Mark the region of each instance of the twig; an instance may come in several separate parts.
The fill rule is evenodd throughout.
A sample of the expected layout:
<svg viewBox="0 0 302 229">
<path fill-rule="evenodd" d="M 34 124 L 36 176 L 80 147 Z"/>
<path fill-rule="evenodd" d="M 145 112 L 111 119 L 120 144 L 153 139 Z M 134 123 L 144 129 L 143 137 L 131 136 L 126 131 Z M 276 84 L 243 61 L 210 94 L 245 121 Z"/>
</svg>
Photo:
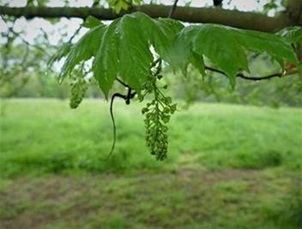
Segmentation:
<svg viewBox="0 0 302 229">
<path fill-rule="evenodd" d="M 175 11 L 177 6 L 178 0 L 175 0 L 173 5 L 169 12 L 168 17 L 168 18 L 172 18 L 173 15 Z"/>
<path fill-rule="evenodd" d="M 112 155 L 115 148 L 116 140 L 116 125 L 114 116 L 113 111 L 113 104 L 115 96 L 112 96 L 110 104 L 110 114 L 112 122 L 113 128 L 113 140 L 110 152 L 105 159 L 106 162 L 111 156 Z"/>
<path fill-rule="evenodd" d="M 238 73 L 236 76 L 236 77 L 241 78 L 247 80 L 256 81 L 267 80 L 272 78 L 279 77 L 279 78 L 285 75 L 285 74 L 278 72 L 279 73 L 274 73 L 269 75 L 263 76 L 247 76 L 242 73 Z M 226 75 L 226 73 L 218 69 L 213 68 L 211 67 L 205 66 L 205 69 L 211 71 L 225 75 Z"/>
<path fill-rule="evenodd" d="M 245 76 L 244 74 L 240 73 L 239 72 L 236 76 L 239 78 L 241 78 L 247 80 L 256 81 L 267 80 L 272 78 L 279 77 L 279 78 L 283 76 L 284 74 L 279 72 L 278 73 L 274 73 L 269 75 L 263 76 L 256 76 L 258 77 L 252 76 Z"/>
<path fill-rule="evenodd" d="M 81 30 L 82 26 L 79 26 L 74 33 L 70 38 L 68 41 L 68 43 L 70 43 L 71 45 L 72 41 L 79 32 Z"/>
<path fill-rule="evenodd" d="M 123 86 L 127 88 L 130 88 L 130 86 L 118 78 L 115 79 Z"/>
</svg>

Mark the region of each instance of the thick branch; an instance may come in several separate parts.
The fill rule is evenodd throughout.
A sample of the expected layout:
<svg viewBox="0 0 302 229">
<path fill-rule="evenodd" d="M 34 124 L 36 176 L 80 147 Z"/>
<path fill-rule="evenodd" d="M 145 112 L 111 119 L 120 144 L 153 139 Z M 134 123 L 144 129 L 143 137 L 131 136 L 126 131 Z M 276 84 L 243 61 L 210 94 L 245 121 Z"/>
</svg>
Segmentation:
<svg viewBox="0 0 302 229">
<path fill-rule="evenodd" d="M 185 7 L 177 7 L 173 15 L 173 18 L 186 22 L 197 23 L 214 23 L 226 25 L 238 28 L 249 29 L 268 32 L 274 32 L 288 26 L 297 25 L 301 25 L 301 22 L 295 22 L 289 18 L 288 14 L 284 13 L 277 17 L 268 17 L 261 14 L 249 12 L 244 12 L 233 10 L 228 10 L 217 8 L 207 8 Z M 111 9 L 82 7 L 78 8 L 74 7 L 26 7 L 16 8 L 0 6 L 0 14 L 16 17 L 23 17 L 30 19 L 35 17 L 52 18 L 66 17 L 69 18 L 75 17 L 84 19 L 91 15 L 102 20 L 112 20 L 122 15 L 116 15 Z M 138 11 L 143 12 L 154 18 L 163 17 L 167 17 L 171 6 L 159 5 L 143 5 L 132 8 L 131 12 L 134 12 Z M 129 13 L 130 11 L 125 13 Z"/>
</svg>

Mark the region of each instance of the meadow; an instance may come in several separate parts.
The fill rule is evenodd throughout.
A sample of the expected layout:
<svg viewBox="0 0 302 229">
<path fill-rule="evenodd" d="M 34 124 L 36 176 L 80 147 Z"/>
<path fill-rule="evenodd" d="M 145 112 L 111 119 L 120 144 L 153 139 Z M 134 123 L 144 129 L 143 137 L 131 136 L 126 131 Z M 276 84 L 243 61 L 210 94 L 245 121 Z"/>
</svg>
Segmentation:
<svg viewBox="0 0 302 229">
<path fill-rule="evenodd" d="M 70 109 L 66 100 L 34 99 L 1 100 L 0 165 L 0 228 L 148 228 L 178 228 L 231 229 L 235 228 L 291 229 L 302 228 L 302 108 L 278 108 L 245 106 L 222 104 L 194 104 L 187 109 L 178 111 L 172 118 L 169 127 L 169 151 L 166 161 L 156 161 L 145 145 L 145 137 L 142 110 L 143 104 L 135 102 L 127 107 L 123 102 L 116 103 L 114 112 L 117 125 L 117 139 L 115 153 L 106 161 L 112 142 L 112 125 L 109 113 L 109 103 L 98 100 L 86 100 L 75 110 Z"/>
</svg>

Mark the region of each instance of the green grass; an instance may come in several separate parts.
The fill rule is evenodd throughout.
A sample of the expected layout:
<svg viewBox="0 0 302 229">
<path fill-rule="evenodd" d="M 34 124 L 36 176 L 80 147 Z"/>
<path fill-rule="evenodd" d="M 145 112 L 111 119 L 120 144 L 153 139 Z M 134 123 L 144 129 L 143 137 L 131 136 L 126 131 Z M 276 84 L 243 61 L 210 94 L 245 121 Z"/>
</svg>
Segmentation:
<svg viewBox="0 0 302 229">
<path fill-rule="evenodd" d="M 118 137 L 115 151 L 110 160 L 104 161 L 111 148 L 112 140 L 112 126 L 107 103 L 91 100 L 86 101 L 76 110 L 69 109 L 67 101 L 51 100 L 14 100 L 5 102 L 3 114 L 1 118 L 1 157 L 0 162 L 3 169 L 1 177 L 9 177 L 28 174 L 62 173 L 87 172 L 91 173 L 110 172 L 131 172 L 140 169 L 150 169 L 156 171 L 176 168 L 187 164 L 191 166 L 199 166 L 209 169 L 240 168 L 259 169 L 269 167 L 285 167 L 289 169 L 302 169 L 302 150 L 302 110 L 286 108 L 276 109 L 227 105 L 203 104 L 197 104 L 188 110 L 178 112 L 172 119 L 170 125 L 169 139 L 170 143 L 168 159 L 163 162 L 157 162 L 149 153 L 145 145 L 143 118 L 139 111 L 142 104 L 126 106 L 122 103 L 116 104 L 115 110 Z"/>
<path fill-rule="evenodd" d="M 162 162 L 155 161 L 145 145 L 144 136 L 143 118 L 140 113 L 141 104 L 134 103 L 126 107 L 123 102 L 116 104 L 115 111 L 118 130 L 118 138 L 115 152 L 107 162 L 103 160 L 109 153 L 112 141 L 112 126 L 109 114 L 109 104 L 94 100 L 87 100 L 76 110 L 69 109 L 68 101 L 52 100 L 1 100 L 0 163 L 0 228 L 152 228 L 250 229 L 254 228 L 273 229 L 297 229 L 302 227 L 302 109 L 284 108 L 277 109 L 217 104 L 196 104 L 188 110 L 178 112 L 171 120 L 169 134 L 169 152 L 168 159 Z"/>
</svg>

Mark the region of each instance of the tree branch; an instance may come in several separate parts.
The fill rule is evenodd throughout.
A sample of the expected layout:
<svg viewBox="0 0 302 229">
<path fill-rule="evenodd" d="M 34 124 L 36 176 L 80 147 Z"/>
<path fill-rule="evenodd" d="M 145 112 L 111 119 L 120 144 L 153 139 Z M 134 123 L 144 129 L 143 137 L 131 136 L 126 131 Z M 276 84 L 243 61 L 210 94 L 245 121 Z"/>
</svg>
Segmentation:
<svg viewBox="0 0 302 229">
<path fill-rule="evenodd" d="M 279 72 L 271 74 L 270 75 L 262 76 L 245 76 L 244 74 L 240 73 L 239 72 L 236 76 L 243 79 L 247 80 L 256 81 L 267 80 L 273 78 L 277 78 L 277 77 L 279 78 L 283 76 L 284 76 L 284 74 Z"/>
<path fill-rule="evenodd" d="M 235 10 L 229 10 L 217 8 L 207 8 L 185 7 L 177 7 L 173 15 L 173 18 L 184 22 L 197 23 L 213 23 L 226 25 L 238 28 L 255 30 L 269 32 L 275 32 L 283 28 L 290 26 L 297 25 L 301 26 L 301 22 L 293 21 L 287 13 L 282 13 L 277 17 L 269 17 L 258 13 L 248 12 L 243 12 Z M 101 20 L 112 20 L 123 15 L 124 14 L 138 11 L 146 13 L 152 18 L 167 17 L 167 16 L 172 6 L 160 5 L 142 5 L 134 7 L 127 12 L 124 12 L 118 15 L 114 13 L 111 9 L 100 8 L 76 7 L 19 7 L 19 8 L 0 6 L 0 14 L 16 17 L 23 17 L 30 19 L 35 17 L 50 18 L 54 18 L 65 17 L 70 18 L 75 17 L 85 19 L 90 15 L 100 19 Z"/>
<path fill-rule="evenodd" d="M 264 76 L 247 76 L 241 73 L 239 73 L 235 76 L 246 80 L 255 81 L 267 80 L 273 78 L 279 78 L 286 75 L 286 72 L 284 73 L 279 72 Z M 206 66 L 205 65 L 205 69 L 211 71 L 225 75 L 226 75 L 225 72 L 221 71 L 221 70 Z M 288 74 L 292 74 L 294 73 L 290 73 Z"/>
</svg>

